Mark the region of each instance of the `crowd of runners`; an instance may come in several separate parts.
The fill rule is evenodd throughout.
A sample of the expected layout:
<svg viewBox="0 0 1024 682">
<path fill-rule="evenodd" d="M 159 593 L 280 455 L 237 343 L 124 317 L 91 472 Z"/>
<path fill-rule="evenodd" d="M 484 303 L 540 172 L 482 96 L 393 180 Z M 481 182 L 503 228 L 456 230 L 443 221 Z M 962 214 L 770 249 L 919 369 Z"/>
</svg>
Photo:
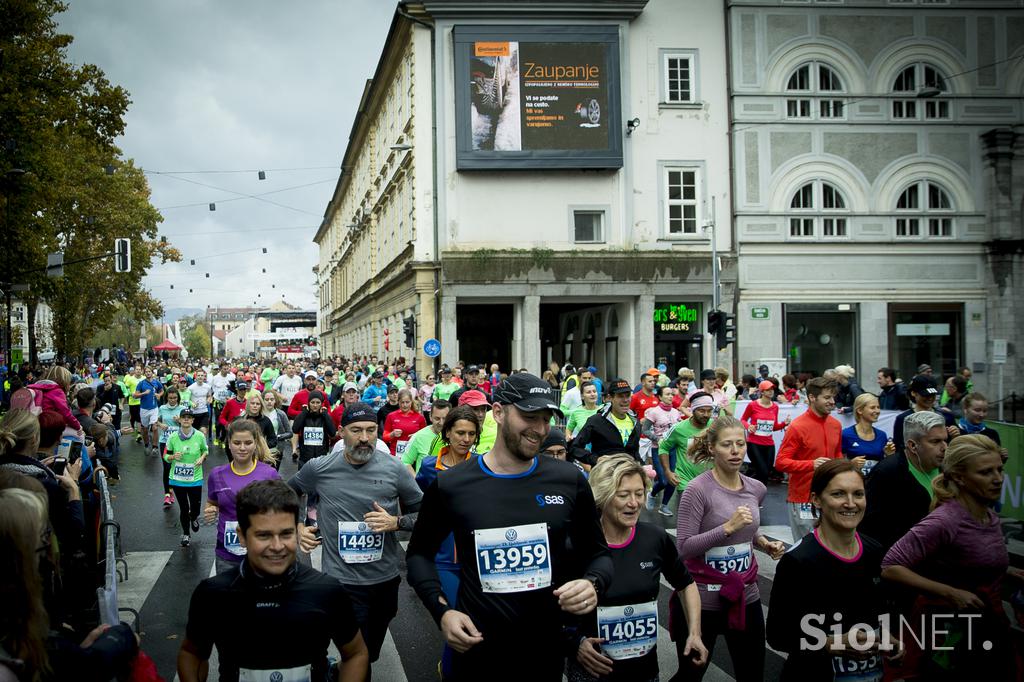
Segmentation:
<svg viewBox="0 0 1024 682">
<path fill-rule="evenodd" d="M 905 383 L 888 367 L 878 370 L 879 394 L 864 391 L 847 365 L 813 376 L 744 376 L 736 387 L 725 369 L 645 371 L 636 381 L 599 375 L 596 367 L 551 366 L 542 375 L 463 363 L 418 375 L 404 363 L 364 358 L 189 362 L 51 368 L 16 378 L 0 428 L 0 604 L 0 680 L 107 679 L 139 654 L 130 630 L 98 628 L 73 643 L 82 596 L 77 556 L 88 553 L 96 471 L 119 483 L 120 440 L 132 437 L 163 464 L 161 505 L 178 511 L 183 548 L 202 540 L 201 522 L 216 526 L 216 575 L 194 587 L 178 659 L 179 680 L 368 681 L 396 613 L 422 606 L 398 601 L 403 562 L 399 539 L 407 539 L 404 576 L 439 627 L 446 645 L 436 655 L 438 677 L 447 680 L 700 680 L 723 639 L 737 680 L 764 680 L 766 646 L 785 654 L 784 680 L 1018 679 L 1019 651 L 1003 604 L 1020 586 L 1021 574 L 1011 569 L 998 515 L 1007 452 L 986 420 L 988 402 L 960 373 L 940 385 L 926 365 Z M 769 486 L 785 486 L 791 544 L 762 532 L 761 516 Z M 761 604 L 758 559 L 777 562 L 771 604 Z M 673 669 L 659 669 L 658 626 L 668 629 L 675 648 Z M 675 533 L 639 519 L 644 508 L 675 520 Z M 888 433 L 877 426 L 883 410 L 899 410 Z M 662 583 L 672 587 L 669 603 L 658 603 Z M 284 480 L 280 465 L 288 460 L 297 471 Z M 309 565 L 311 552 L 321 552 L 321 571 Z M 207 670 L 215 647 L 220 670 Z M 837 412 L 853 420 L 844 430 Z"/>
</svg>

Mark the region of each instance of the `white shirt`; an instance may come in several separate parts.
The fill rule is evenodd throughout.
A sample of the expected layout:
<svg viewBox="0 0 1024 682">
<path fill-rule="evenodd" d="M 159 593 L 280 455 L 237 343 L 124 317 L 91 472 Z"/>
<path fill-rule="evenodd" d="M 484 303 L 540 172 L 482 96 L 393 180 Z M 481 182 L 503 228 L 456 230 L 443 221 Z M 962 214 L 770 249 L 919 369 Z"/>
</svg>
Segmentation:
<svg viewBox="0 0 1024 682">
<path fill-rule="evenodd" d="M 234 380 L 234 376 L 230 373 L 224 376 L 217 373 L 210 378 L 210 384 L 215 400 L 223 401 L 230 397 L 231 393 L 229 387 L 230 382 Z"/>
<path fill-rule="evenodd" d="M 285 399 L 285 404 L 288 405 L 298 391 L 302 388 L 303 382 L 302 378 L 297 374 L 291 377 L 286 374 L 281 374 L 275 381 L 273 386 L 274 390 L 280 392 Z"/>
<path fill-rule="evenodd" d="M 210 383 L 204 383 L 194 382 L 188 387 L 191 392 L 192 406 L 193 408 L 205 413 L 207 409 L 207 398 L 210 393 L 212 388 Z"/>
</svg>

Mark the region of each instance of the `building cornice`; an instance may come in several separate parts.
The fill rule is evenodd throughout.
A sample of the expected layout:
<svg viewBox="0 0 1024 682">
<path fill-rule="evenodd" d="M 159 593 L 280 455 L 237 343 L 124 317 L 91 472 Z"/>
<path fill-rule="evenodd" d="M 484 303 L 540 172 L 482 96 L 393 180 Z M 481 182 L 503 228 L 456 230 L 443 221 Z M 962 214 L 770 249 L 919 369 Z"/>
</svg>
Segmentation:
<svg viewBox="0 0 1024 682">
<path fill-rule="evenodd" d="M 436 19 L 465 18 L 553 18 L 576 19 L 584 18 L 633 19 L 640 15 L 647 4 L 648 0 L 493 0 L 482 2 L 478 0 L 426 0 L 408 5 L 422 7 L 425 12 Z"/>
</svg>

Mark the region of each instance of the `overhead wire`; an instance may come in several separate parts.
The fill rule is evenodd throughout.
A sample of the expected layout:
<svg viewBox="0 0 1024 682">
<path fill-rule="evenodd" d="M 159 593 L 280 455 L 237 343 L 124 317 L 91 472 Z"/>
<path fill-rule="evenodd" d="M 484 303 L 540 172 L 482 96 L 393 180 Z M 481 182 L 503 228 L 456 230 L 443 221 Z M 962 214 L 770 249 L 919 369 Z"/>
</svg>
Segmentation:
<svg viewBox="0 0 1024 682">
<path fill-rule="evenodd" d="M 340 169 L 340 167 L 335 165 L 327 165 L 323 166 L 294 167 L 288 168 L 264 168 L 242 169 L 221 169 L 199 170 L 168 171 L 146 170 L 142 171 L 147 174 L 158 175 L 180 175 L 203 174 L 235 174 L 264 172 L 268 173 L 273 172 L 288 172 L 314 170 L 329 170 Z"/>
<path fill-rule="evenodd" d="M 337 181 L 335 177 L 256 194 L 249 194 L 174 175 L 167 175 L 162 176 L 180 181 L 221 191 L 236 195 L 235 197 L 205 202 L 199 202 L 156 208 L 160 211 L 238 201 L 245 199 L 253 199 L 283 208 L 312 216 L 321 217 L 320 214 L 262 198 L 270 195 Z"/>
</svg>

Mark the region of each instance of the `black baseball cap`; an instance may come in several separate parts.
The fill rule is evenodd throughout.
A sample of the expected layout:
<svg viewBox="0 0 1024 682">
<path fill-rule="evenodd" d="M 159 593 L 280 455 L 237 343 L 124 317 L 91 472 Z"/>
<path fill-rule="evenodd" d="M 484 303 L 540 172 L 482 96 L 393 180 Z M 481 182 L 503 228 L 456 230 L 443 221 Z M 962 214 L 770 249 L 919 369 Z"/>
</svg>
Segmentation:
<svg viewBox="0 0 1024 682">
<path fill-rule="evenodd" d="M 362 402 L 357 402 L 345 409 L 340 422 L 342 426 L 346 426 L 352 423 L 369 421 L 377 423 L 377 413 L 372 407 Z"/>
<path fill-rule="evenodd" d="M 622 378 L 617 378 L 607 387 L 607 393 L 610 395 L 620 393 L 632 393 L 632 387 L 629 382 Z"/>
<path fill-rule="evenodd" d="M 465 373 L 468 374 L 476 373 L 480 371 L 480 367 L 476 365 L 470 365 L 465 369 Z"/>
<path fill-rule="evenodd" d="M 922 374 L 914 377 L 909 386 L 910 391 L 922 396 L 933 395 L 938 395 L 939 393 L 935 379 L 931 376 Z"/>
<path fill-rule="evenodd" d="M 194 418 L 196 414 L 190 407 L 185 407 L 179 412 L 178 416 L 179 418 L 184 417 Z"/>
<path fill-rule="evenodd" d="M 700 374 L 700 380 L 702 381 L 708 379 L 715 379 L 716 377 L 715 371 L 712 369 L 703 369 Z"/>
<path fill-rule="evenodd" d="M 548 382 L 532 374 L 526 373 L 518 373 L 509 377 L 493 390 L 493 398 L 495 402 L 504 405 L 513 405 L 525 412 L 533 412 L 550 408 L 560 419 L 564 416 L 555 399 L 554 391 Z"/>
</svg>

